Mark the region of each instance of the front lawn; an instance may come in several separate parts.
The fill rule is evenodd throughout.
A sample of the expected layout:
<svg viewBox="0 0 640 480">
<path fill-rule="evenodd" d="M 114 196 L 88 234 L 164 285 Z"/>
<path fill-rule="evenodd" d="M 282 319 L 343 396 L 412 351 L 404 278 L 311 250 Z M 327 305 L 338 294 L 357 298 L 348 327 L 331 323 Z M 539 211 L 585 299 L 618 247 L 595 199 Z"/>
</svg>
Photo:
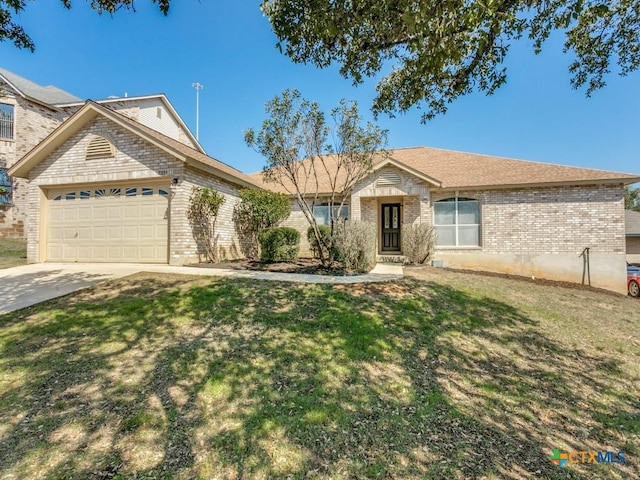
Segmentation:
<svg viewBox="0 0 640 480">
<path fill-rule="evenodd" d="M 0 236 L 0 269 L 12 267 L 26 264 L 26 241 L 23 239 L 5 238 Z"/>
<path fill-rule="evenodd" d="M 626 297 L 424 268 L 399 283 L 329 286 L 143 274 L 111 282 L 0 318 L 0 478 L 154 478 L 421 478 L 454 479 L 477 478 L 618 479 L 639 477 L 640 302 Z M 556 448 L 562 451 L 623 451 L 627 464 L 579 464 L 560 467 L 548 460 Z"/>
</svg>

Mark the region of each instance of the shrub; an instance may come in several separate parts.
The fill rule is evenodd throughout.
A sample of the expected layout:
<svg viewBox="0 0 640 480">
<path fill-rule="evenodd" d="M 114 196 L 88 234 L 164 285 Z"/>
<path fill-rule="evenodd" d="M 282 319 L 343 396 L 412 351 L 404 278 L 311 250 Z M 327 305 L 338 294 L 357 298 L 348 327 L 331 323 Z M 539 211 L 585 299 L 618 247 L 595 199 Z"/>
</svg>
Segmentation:
<svg viewBox="0 0 640 480">
<path fill-rule="evenodd" d="M 234 210 L 234 222 L 242 240 L 243 251 L 247 257 L 255 258 L 259 257 L 259 250 L 258 233 L 263 229 L 277 226 L 290 215 L 291 211 L 289 198 L 283 194 L 262 190 L 245 188 L 238 191 L 240 199 Z"/>
<path fill-rule="evenodd" d="M 206 187 L 193 187 L 187 212 L 187 217 L 191 225 L 194 238 L 196 241 L 199 255 L 205 254 L 208 260 L 212 262 L 216 262 L 218 258 L 217 245 L 217 236 L 215 230 L 217 216 L 220 208 L 225 201 L 225 197 L 219 192 Z"/>
<path fill-rule="evenodd" d="M 435 233 L 432 226 L 425 224 L 419 224 L 415 225 L 402 225 L 402 247 L 403 253 L 407 258 L 408 263 L 415 264 L 423 264 L 430 260 L 433 254 L 435 245 Z"/>
<path fill-rule="evenodd" d="M 317 259 L 321 258 L 320 254 L 321 250 L 325 259 L 329 257 L 329 252 L 326 246 L 331 244 L 331 229 L 329 225 L 318 225 L 318 229 L 324 244 L 325 245 L 319 245 L 314 233 L 314 230 L 312 226 L 309 227 L 307 231 L 307 236 L 313 256 Z"/>
<path fill-rule="evenodd" d="M 298 259 L 300 234 L 296 229 L 288 227 L 274 227 L 262 230 L 258 234 L 258 238 L 261 248 L 261 261 L 266 262 L 293 261 Z"/>
<path fill-rule="evenodd" d="M 333 244 L 336 251 L 336 259 L 343 264 L 346 269 L 360 273 L 368 272 L 376 264 L 376 230 L 375 225 L 369 222 L 353 221 L 349 221 L 335 225 L 334 232 Z"/>
</svg>

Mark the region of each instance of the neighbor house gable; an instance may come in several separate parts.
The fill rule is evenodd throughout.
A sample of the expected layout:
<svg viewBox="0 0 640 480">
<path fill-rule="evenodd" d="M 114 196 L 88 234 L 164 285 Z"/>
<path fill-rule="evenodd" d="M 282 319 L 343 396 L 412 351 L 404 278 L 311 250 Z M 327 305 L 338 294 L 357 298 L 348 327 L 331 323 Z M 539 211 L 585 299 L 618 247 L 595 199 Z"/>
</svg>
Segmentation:
<svg viewBox="0 0 640 480">
<path fill-rule="evenodd" d="M 140 96 L 111 97 L 106 99 L 95 100 L 95 102 L 118 112 L 157 131 L 177 140 L 203 153 L 205 151 L 166 96 L 162 93 Z M 71 113 L 82 107 L 85 102 L 74 102 L 59 106 Z"/>
</svg>

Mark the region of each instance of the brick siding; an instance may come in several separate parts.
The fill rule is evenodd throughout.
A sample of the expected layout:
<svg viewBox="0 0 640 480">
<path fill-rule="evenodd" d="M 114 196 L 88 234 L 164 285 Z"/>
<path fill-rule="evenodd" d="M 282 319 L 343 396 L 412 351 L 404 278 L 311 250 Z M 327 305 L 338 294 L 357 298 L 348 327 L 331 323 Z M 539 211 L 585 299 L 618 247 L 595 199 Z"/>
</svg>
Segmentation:
<svg viewBox="0 0 640 480">
<path fill-rule="evenodd" d="M 50 156 L 31 171 L 28 200 L 29 215 L 28 222 L 28 258 L 30 262 L 42 261 L 39 256 L 41 190 L 59 185 L 82 183 L 110 183 L 131 180 L 162 180 L 169 184 L 173 177 L 180 178 L 178 185 L 171 187 L 169 238 L 169 261 L 175 265 L 198 261 L 198 254 L 186 213 L 192 187 L 196 185 L 208 186 L 222 192 L 227 199 L 220 212 L 218 224 L 220 253 L 223 258 L 233 258 L 241 256 L 231 217 L 237 198 L 237 187 L 195 169 L 185 168 L 183 163 L 161 149 L 105 118 L 100 116 L 86 125 L 54 151 Z M 116 152 L 115 158 L 85 160 L 86 148 L 93 137 L 106 134 L 114 144 Z"/>
<path fill-rule="evenodd" d="M 584 247 L 590 247 L 595 252 L 625 253 L 625 223 L 622 185 L 602 185 L 598 186 L 573 186 L 483 191 L 459 191 L 458 196 L 480 200 L 481 210 L 481 248 L 484 253 L 501 253 L 533 255 L 540 254 L 580 253 Z M 451 197 L 452 193 L 432 192 L 432 202 Z"/>
</svg>

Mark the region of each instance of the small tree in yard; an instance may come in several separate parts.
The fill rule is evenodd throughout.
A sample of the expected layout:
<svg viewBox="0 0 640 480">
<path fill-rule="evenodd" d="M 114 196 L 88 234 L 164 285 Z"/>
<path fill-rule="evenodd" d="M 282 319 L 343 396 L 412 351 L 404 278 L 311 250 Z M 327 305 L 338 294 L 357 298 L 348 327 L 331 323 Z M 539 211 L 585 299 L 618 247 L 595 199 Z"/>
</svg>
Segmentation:
<svg viewBox="0 0 640 480">
<path fill-rule="evenodd" d="M 248 257 L 258 258 L 260 255 L 260 243 L 258 239 L 259 232 L 265 229 L 277 226 L 290 215 L 291 211 L 290 203 L 288 198 L 285 194 L 276 193 L 264 190 L 252 189 L 247 188 L 239 191 L 240 202 L 236 206 L 234 212 L 234 219 L 236 226 L 239 231 L 247 240 L 249 245 L 246 253 Z"/>
<path fill-rule="evenodd" d="M 407 259 L 408 263 L 415 264 L 424 264 L 432 257 L 435 246 L 435 232 L 432 226 L 425 224 L 419 224 L 415 225 L 403 225 L 401 234 L 402 240 L 402 250 Z"/>
<path fill-rule="evenodd" d="M 197 243 L 199 256 L 203 251 L 208 261 L 217 262 L 218 258 L 217 245 L 217 238 L 215 230 L 217 217 L 220 208 L 225 200 L 224 196 L 220 193 L 207 187 L 193 187 L 191 195 L 189 205 L 187 212 L 187 217 L 191 225 L 194 237 Z"/>
<path fill-rule="evenodd" d="M 285 90 L 266 104 L 267 117 L 258 133 L 252 129 L 245 131 L 245 141 L 268 160 L 263 172 L 265 182 L 279 184 L 288 193 L 294 197 L 312 229 L 317 245 L 324 247 L 317 250 L 323 265 L 333 261 L 331 244 L 334 230 L 345 204 L 356 184 L 370 173 L 374 160 L 387 156 L 383 148 L 386 144 L 388 132 L 368 122 L 364 127 L 356 103 L 343 100 L 331 112 L 332 126 L 328 125 L 324 114 L 317 103 L 302 99 L 298 90 Z M 314 207 L 321 201 L 328 201 L 329 208 L 331 235 L 323 235 L 314 214 Z"/>
</svg>

